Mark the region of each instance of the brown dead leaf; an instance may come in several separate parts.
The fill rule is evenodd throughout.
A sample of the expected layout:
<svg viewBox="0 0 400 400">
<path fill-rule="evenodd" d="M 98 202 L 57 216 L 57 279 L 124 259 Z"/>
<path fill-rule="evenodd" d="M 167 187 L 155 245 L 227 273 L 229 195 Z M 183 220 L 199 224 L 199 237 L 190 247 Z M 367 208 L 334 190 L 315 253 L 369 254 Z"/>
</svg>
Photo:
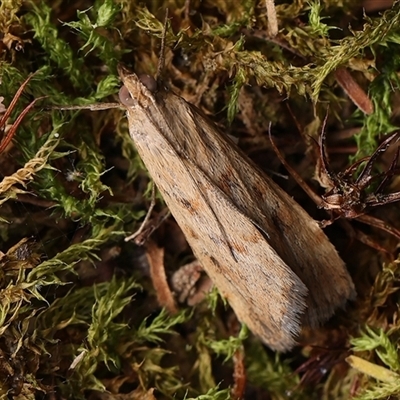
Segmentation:
<svg viewBox="0 0 400 400">
<path fill-rule="evenodd" d="M 160 306 L 165 307 L 171 314 L 175 314 L 178 310 L 172 293 L 169 287 L 166 276 L 164 265 L 164 249 L 158 247 L 153 241 L 149 240 L 146 244 L 146 254 L 148 262 L 150 266 L 150 275 L 155 289 L 157 294 L 157 298 Z"/>
</svg>

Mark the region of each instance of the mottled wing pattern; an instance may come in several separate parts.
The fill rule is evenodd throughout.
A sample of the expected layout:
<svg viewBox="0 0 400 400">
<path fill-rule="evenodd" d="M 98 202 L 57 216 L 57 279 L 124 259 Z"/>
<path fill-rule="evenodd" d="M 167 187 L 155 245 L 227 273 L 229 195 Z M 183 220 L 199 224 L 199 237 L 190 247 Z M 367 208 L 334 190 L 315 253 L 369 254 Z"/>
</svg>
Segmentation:
<svg viewBox="0 0 400 400">
<path fill-rule="evenodd" d="M 262 231 L 266 234 L 268 243 L 309 289 L 307 300 L 307 310 L 303 317 L 303 323 L 314 327 L 329 318 L 337 308 L 343 306 L 348 299 L 355 296 L 354 286 L 345 266 L 334 247 L 316 222 L 290 197 L 255 165 L 227 136 L 217 130 L 215 125 L 196 108 L 177 96 L 167 92 L 161 92 L 156 99 L 166 105 L 160 110 L 169 128 L 165 134 L 172 133 L 169 139 L 181 156 L 190 159 L 230 200 L 245 215 Z M 178 114 L 187 116 L 183 122 L 173 116 Z"/>
<path fill-rule="evenodd" d="M 283 350 L 294 345 L 294 339 L 300 328 L 300 316 L 304 312 L 307 290 L 304 285 L 269 245 L 264 236 L 245 214 L 236 208 L 231 202 L 194 164 L 187 160 L 186 162 L 176 155 L 172 164 L 169 158 L 162 160 L 170 165 L 167 179 L 164 174 L 156 183 L 168 206 L 184 233 L 194 253 L 222 294 L 227 299 L 241 321 L 246 323 L 253 333 L 259 336 L 274 349 Z M 179 184 L 170 186 L 168 177 Z"/>
<path fill-rule="evenodd" d="M 222 294 L 226 297 L 241 321 L 245 322 L 254 333 L 262 338 L 269 346 L 278 350 L 286 350 L 294 344 L 294 337 L 299 331 L 302 314 L 305 322 L 313 325 L 329 317 L 335 308 L 342 305 L 353 293 L 353 285 L 342 261 L 334 248 L 317 224 L 302 208 L 265 175 L 197 109 L 178 96 L 163 89 L 152 95 L 135 75 L 122 75 L 122 79 L 133 99 L 132 106 L 127 109 L 131 136 L 135 143 L 138 151 L 176 220 L 184 232 L 195 254 Z M 342 287 L 334 288 L 329 283 L 329 275 L 333 273 L 341 278 Z M 309 308 L 304 314 L 306 303 Z"/>
</svg>

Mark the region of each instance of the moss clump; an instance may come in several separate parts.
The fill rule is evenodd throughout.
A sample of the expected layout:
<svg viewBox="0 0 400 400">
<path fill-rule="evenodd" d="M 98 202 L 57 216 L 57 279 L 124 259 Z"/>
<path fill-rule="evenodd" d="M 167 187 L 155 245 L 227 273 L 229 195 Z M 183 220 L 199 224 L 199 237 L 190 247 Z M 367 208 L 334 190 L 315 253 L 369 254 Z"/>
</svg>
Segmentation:
<svg viewBox="0 0 400 400">
<path fill-rule="evenodd" d="M 0 398 L 54 398 L 212 399 L 247 398 L 340 399 L 355 395 L 360 399 L 398 397 L 399 352 L 398 292 L 399 276 L 394 239 L 374 229 L 349 222 L 358 238 L 367 237 L 381 252 L 340 238 L 345 234 L 338 224 L 326 230 L 349 267 L 358 290 L 358 299 L 323 328 L 305 333 L 298 347 L 288 355 L 273 354 L 236 323 L 215 291 L 195 309 L 183 306 L 172 316 L 157 303 L 145 250 L 122 240 L 136 228 L 149 206 L 149 179 L 127 131 L 127 123 L 122 110 L 85 111 L 57 111 L 51 105 L 85 105 L 116 100 L 120 84 L 116 65 L 123 61 L 139 73 L 156 73 L 166 6 L 170 17 L 166 32 L 166 65 L 163 74 L 171 88 L 209 114 L 230 133 L 239 137 L 239 145 L 264 168 L 280 169 L 268 140 L 268 124 L 280 135 L 278 146 L 306 181 L 310 179 L 316 163 L 313 141 L 321 132 L 321 122 L 329 107 L 328 139 L 337 152 L 330 155 L 334 170 L 343 170 L 351 163 L 350 152 L 357 160 L 373 152 L 381 135 L 398 130 L 400 2 L 382 11 L 363 11 L 359 1 L 275 1 L 279 30 L 277 37 L 268 36 L 268 19 L 263 2 L 229 0 L 149 2 L 111 0 L 58 2 L 34 0 L 27 2 L 13 0 L 0 3 L 0 112 L 4 113 L 24 80 L 35 71 L 9 118 L 5 119 L 3 137 L 32 100 L 41 97 L 19 125 L 12 141 L 0 154 L 0 250 Z M 158 245 L 166 249 L 165 261 L 168 276 L 188 259 L 189 250 L 174 222 L 168 219 L 155 233 Z M 334 76 L 338 68 L 346 68 L 371 101 L 374 111 L 366 116 L 341 89 Z M 318 219 L 327 218 L 293 184 L 284 188 Z M 399 228 L 400 222 L 395 204 L 373 214 Z M 378 172 L 393 161 L 389 150 L 377 162 Z M 160 197 L 156 206 L 156 214 L 164 208 Z M 395 179 L 390 190 L 397 191 Z"/>
</svg>

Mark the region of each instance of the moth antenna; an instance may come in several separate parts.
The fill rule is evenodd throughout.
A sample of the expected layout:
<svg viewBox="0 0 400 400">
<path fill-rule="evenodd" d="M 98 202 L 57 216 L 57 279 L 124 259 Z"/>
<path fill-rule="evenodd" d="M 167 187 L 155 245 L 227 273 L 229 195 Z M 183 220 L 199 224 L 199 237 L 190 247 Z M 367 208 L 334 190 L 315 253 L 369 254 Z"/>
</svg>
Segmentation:
<svg viewBox="0 0 400 400">
<path fill-rule="evenodd" d="M 159 60 L 157 70 L 156 79 L 157 83 L 161 78 L 165 65 L 165 49 L 166 37 L 168 21 L 168 9 L 167 7 L 165 14 L 164 24 L 162 36 L 161 41 L 161 46 Z"/>
</svg>

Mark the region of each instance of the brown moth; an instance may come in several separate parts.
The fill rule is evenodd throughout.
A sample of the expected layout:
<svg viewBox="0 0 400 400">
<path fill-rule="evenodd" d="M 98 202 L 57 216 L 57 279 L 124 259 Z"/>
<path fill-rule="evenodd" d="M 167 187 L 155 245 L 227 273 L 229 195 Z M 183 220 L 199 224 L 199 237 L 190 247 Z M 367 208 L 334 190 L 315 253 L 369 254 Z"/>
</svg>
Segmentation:
<svg viewBox="0 0 400 400">
<path fill-rule="evenodd" d="M 121 67 L 119 73 L 124 86 L 120 89 L 120 101 L 126 108 L 130 134 L 143 161 L 169 208 L 185 235 L 195 255 L 222 295 L 226 297 L 240 321 L 244 323 L 273 350 L 286 351 L 293 347 L 303 324 L 313 328 L 325 321 L 340 307 L 355 296 L 354 286 L 343 262 L 335 249 L 316 222 L 290 197 L 255 165 L 251 160 L 198 109 L 147 75 L 140 78 Z"/>
</svg>

